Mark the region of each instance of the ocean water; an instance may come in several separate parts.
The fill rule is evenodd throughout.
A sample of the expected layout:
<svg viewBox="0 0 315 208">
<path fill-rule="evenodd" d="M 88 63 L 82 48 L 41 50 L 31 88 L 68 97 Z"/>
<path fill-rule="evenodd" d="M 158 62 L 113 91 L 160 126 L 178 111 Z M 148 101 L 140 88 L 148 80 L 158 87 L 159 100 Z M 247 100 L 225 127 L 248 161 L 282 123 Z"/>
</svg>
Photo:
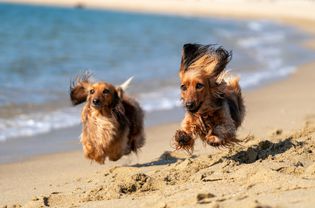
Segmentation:
<svg viewBox="0 0 315 208">
<path fill-rule="evenodd" d="M 128 92 L 138 98 L 141 104 L 148 114 L 157 114 L 164 111 L 168 112 L 180 106 L 178 72 L 182 45 L 189 42 L 206 44 L 215 43 L 222 45 L 227 49 L 233 51 L 233 60 L 228 66 L 232 73 L 241 75 L 241 85 L 247 89 L 253 88 L 282 78 L 295 71 L 297 65 L 302 64 L 314 58 L 314 54 L 299 45 L 309 37 L 296 29 L 267 21 L 236 21 L 229 19 L 219 19 L 140 14 L 95 10 L 0 4 L 0 142 L 16 138 L 35 135 L 73 126 L 80 124 L 80 114 L 81 106 L 71 107 L 68 94 L 70 80 L 84 70 L 91 70 L 97 79 L 119 84 L 131 76 L 135 77 Z M 170 115 L 164 118 L 164 123 L 170 119 Z"/>
</svg>

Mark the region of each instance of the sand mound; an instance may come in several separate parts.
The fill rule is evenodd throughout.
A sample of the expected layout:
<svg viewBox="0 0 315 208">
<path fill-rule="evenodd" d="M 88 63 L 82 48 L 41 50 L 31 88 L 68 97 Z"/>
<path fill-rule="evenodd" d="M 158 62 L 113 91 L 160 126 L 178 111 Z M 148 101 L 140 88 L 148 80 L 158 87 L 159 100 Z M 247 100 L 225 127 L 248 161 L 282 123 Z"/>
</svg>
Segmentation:
<svg viewBox="0 0 315 208">
<path fill-rule="evenodd" d="M 155 161 L 144 164 L 137 164 L 131 167 L 116 167 L 96 173 L 95 177 L 71 181 L 76 188 L 72 192 L 62 193 L 57 190 L 45 196 L 34 197 L 25 207 L 97 207 L 101 206 L 122 207 L 126 206 L 149 207 L 193 207 L 206 205 L 212 207 L 217 207 L 233 205 L 233 207 L 275 207 L 297 202 L 281 196 L 291 194 L 302 195 L 303 191 L 310 190 L 314 191 L 315 183 L 315 159 L 314 155 L 315 141 L 315 127 L 314 122 L 307 122 L 305 128 L 287 135 L 281 134 L 273 134 L 267 139 L 251 136 L 245 139 L 244 146 L 235 146 L 230 149 L 226 149 L 210 155 L 188 156 L 181 152 L 165 152 Z M 274 195 L 279 196 L 274 199 Z"/>
</svg>

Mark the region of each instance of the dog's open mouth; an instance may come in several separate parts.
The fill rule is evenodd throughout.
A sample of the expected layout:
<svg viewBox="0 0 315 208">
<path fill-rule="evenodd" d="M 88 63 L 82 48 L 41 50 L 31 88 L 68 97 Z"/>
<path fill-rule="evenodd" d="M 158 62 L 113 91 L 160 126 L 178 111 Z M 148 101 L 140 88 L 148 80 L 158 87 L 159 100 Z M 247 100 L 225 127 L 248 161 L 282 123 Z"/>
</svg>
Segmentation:
<svg viewBox="0 0 315 208">
<path fill-rule="evenodd" d="M 188 109 L 190 108 L 185 108 L 189 111 L 187 112 L 194 113 L 198 112 L 202 104 L 202 101 L 199 105 L 193 108 Z"/>
</svg>

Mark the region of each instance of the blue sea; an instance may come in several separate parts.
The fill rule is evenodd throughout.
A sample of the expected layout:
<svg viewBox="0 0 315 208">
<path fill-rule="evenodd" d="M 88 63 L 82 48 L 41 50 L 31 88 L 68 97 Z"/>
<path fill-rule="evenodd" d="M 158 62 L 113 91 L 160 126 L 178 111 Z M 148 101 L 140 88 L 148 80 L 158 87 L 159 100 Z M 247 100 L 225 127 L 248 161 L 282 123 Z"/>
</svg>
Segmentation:
<svg viewBox="0 0 315 208">
<path fill-rule="evenodd" d="M 204 18 L 187 16 L 182 17 L 177 16 L 139 14 L 133 13 L 83 9 L 0 4 L 0 142 L 5 143 L 13 139 L 20 139 L 75 126 L 80 124 L 80 112 L 82 106 L 74 107 L 70 105 L 68 92 L 70 80 L 83 70 L 89 70 L 94 73 L 96 79 L 111 82 L 118 85 L 131 76 L 135 76 L 128 93 L 137 98 L 147 113 L 147 120 L 152 119 L 152 115 L 162 115 L 159 113 L 176 111 L 180 106 L 178 73 L 182 44 L 190 43 L 218 44 L 233 52 L 233 61 L 227 66 L 232 73 L 240 75 L 243 88 L 250 89 L 276 81 L 294 72 L 297 66 L 311 60 L 315 54 L 300 46 L 302 42 L 308 39 L 307 35 L 294 28 L 264 20 L 246 21 L 227 19 Z M 159 122 L 165 123 L 173 119 L 172 113 L 167 113 L 165 117 L 159 116 Z"/>
</svg>

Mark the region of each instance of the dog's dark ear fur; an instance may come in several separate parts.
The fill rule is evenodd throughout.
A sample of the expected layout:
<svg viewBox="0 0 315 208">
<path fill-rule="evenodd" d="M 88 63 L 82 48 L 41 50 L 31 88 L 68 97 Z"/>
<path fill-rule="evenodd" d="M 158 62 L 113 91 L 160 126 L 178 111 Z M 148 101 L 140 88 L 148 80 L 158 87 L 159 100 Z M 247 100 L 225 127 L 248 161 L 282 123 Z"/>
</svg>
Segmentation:
<svg viewBox="0 0 315 208">
<path fill-rule="evenodd" d="M 183 46 L 181 62 L 180 70 L 180 74 L 188 70 L 191 65 L 194 65 L 194 68 L 197 67 L 201 69 L 205 69 L 211 76 L 218 76 L 225 68 L 231 59 L 232 56 L 232 52 L 229 52 L 222 47 L 215 47 L 215 45 L 190 44 L 190 43 Z"/>
<path fill-rule="evenodd" d="M 181 62 L 181 66 L 180 70 L 182 71 L 186 71 L 190 65 L 206 53 L 208 45 L 204 45 L 193 43 L 195 44 L 189 43 L 183 45 Z"/>
<path fill-rule="evenodd" d="M 216 49 L 215 48 L 214 55 L 215 53 L 215 58 L 217 61 L 217 63 L 212 72 L 212 75 L 216 77 L 224 70 L 227 64 L 231 61 L 232 57 L 232 51 L 228 51 L 226 50 L 221 46 Z"/>
<path fill-rule="evenodd" d="M 86 101 L 88 94 L 88 89 L 90 85 L 90 79 L 92 75 L 90 72 L 84 72 L 83 74 L 79 75 L 71 82 L 70 87 L 70 99 L 73 105 L 77 105 L 82 103 Z"/>
<path fill-rule="evenodd" d="M 122 97 L 123 90 L 119 87 L 114 91 L 111 105 L 112 109 L 113 108 L 117 106 L 119 102 Z"/>
</svg>

